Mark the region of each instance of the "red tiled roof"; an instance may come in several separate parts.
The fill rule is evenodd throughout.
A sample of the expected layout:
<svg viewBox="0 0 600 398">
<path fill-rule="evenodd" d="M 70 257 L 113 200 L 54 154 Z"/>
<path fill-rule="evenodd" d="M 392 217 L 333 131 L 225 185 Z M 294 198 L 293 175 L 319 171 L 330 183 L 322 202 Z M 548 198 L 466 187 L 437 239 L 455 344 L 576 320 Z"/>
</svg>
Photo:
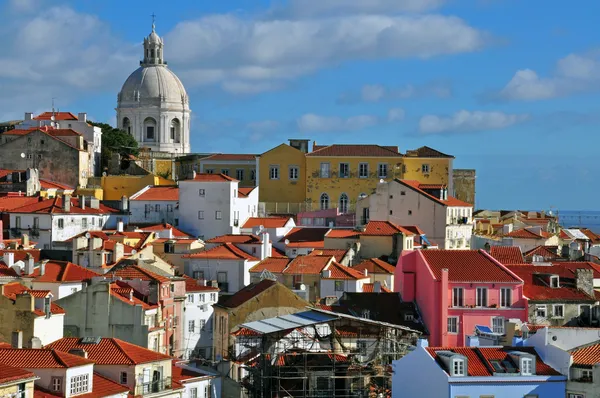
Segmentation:
<svg viewBox="0 0 600 398">
<path fill-rule="evenodd" d="M 201 252 L 200 252 L 183 255 L 182 258 L 203 259 L 213 259 L 234 260 L 238 260 L 259 261 L 257 258 L 243 251 L 233 244 L 229 243 L 225 243 L 221 245 Z"/>
<path fill-rule="evenodd" d="M 531 229 L 521 228 L 523 229 L 515 230 L 503 236 L 506 237 L 522 239 L 545 239 L 546 237 L 536 233 L 530 230 Z"/>
<path fill-rule="evenodd" d="M 325 236 L 327 238 L 337 239 L 337 238 L 341 239 L 356 238 L 356 239 L 360 237 L 361 233 L 362 232 L 354 230 L 346 229 L 332 229 L 326 233 Z"/>
<path fill-rule="evenodd" d="M 363 284 L 363 293 L 373 293 L 374 291 L 374 283 L 367 283 Z M 386 287 L 382 285 L 381 286 L 381 292 L 384 293 L 391 293 L 393 292 Z"/>
<path fill-rule="evenodd" d="M 201 173 L 197 173 L 195 177 L 195 178 L 186 180 L 188 181 L 211 182 L 237 182 L 238 180 L 223 174 L 215 174 Z"/>
<path fill-rule="evenodd" d="M 148 238 L 152 232 L 127 231 L 122 231 L 124 232 L 117 232 L 108 236 L 109 238 L 113 236 L 122 236 L 128 239 L 139 239 L 144 240 Z"/>
<path fill-rule="evenodd" d="M 62 129 L 52 128 L 54 129 L 50 129 L 46 132 L 53 137 L 70 136 L 82 136 L 82 134 L 75 131 L 71 129 Z"/>
<path fill-rule="evenodd" d="M 263 334 L 254 330 L 243 327 L 236 331 L 231 333 L 231 335 L 236 336 L 259 336 Z"/>
<path fill-rule="evenodd" d="M 99 343 L 86 344 L 81 342 L 81 338 L 72 337 L 68 337 L 55 341 L 44 348 L 51 348 L 60 351 L 67 352 L 73 348 L 83 349 L 87 352 L 89 360 L 93 361 L 98 365 L 134 365 L 164 360 L 173 360 L 169 356 L 132 344 L 116 338 L 102 338 Z"/>
<path fill-rule="evenodd" d="M 290 219 L 289 217 L 251 217 L 246 221 L 242 227 L 243 229 L 249 228 L 253 228 L 258 227 L 262 225 L 265 228 L 281 228 L 285 226 Z"/>
<path fill-rule="evenodd" d="M 184 368 L 173 365 L 172 368 L 171 376 L 174 381 L 180 383 L 184 382 L 187 380 L 205 377 L 212 377 L 199 371 L 191 370 L 193 369 Z"/>
<path fill-rule="evenodd" d="M 360 272 L 364 272 L 364 270 L 367 270 L 368 274 L 379 273 L 390 274 L 394 274 L 395 270 L 395 266 L 392 265 L 384 261 L 377 258 L 373 258 L 369 259 L 365 259 L 360 263 L 352 267 L 354 269 Z"/>
<path fill-rule="evenodd" d="M 115 276 L 120 277 L 124 280 L 129 280 L 140 279 L 144 281 L 149 281 L 168 282 L 170 279 L 166 277 L 162 276 L 140 267 L 131 265 L 120 269 L 116 271 L 108 271 Z"/>
<path fill-rule="evenodd" d="M 77 116 L 70 112 L 44 112 L 32 118 L 35 120 L 51 120 L 51 118 L 54 114 L 54 120 L 58 121 L 71 120 L 78 120 Z"/>
<path fill-rule="evenodd" d="M 170 224 L 166 223 L 162 224 L 158 224 L 158 225 L 147 226 L 139 229 L 145 232 L 151 232 L 160 231 L 168 229 L 171 229 L 174 238 L 186 238 L 190 236 L 190 235 L 178 229 Z"/>
<path fill-rule="evenodd" d="M 288 239 L 289 243 L 285 247 L 298 248 L 324 248 L 324 236 L 330 230 L 328 228 L 293 227 L 279 242 L 284 242 Z"/>
<path fill-rule="evenodd" d="M 217 154 L 213 154 L 206 157 L 202 159 L 203 162 L 208 160 L 229 161 L 255 161 L 258 155 L 252 154 L 225 154 L 219 153 Z"/>
<path fill-rule="evenodd" d="M 291 259 L 284 257 L 268 257 L 257 264 L 248 271 L 254 273 L 259 273 L 265 270 L 267 270 L 273 273 L 282 273 L 287 266 Z"/>
<path fill-rule="evenodd" d="M 552 263 L 554 268 L 562 268 L 564 271 L 560 274 L 565 277 L 575 277 L 576 271 L 578 269 L 591 269 L 593 272 L 593 278 L 600 279 L 600 265 L 592 262 L 580 261 L 562 261 L 558 262 Z"/>
<path fill-rule="evenodd" d="M 239 187 L 238 190 L 238 197 L 248 197 L 252 191 L 256 189 L 256 187 Z"/>
<path fill-rule="evenodd" d="M 8 211 L 25 206 L 34 204 L 39 203 L 40 197 L 15 196 L 5 196 L 0 198 L 0 211 Z"/>
<path fill-rule="evenodd" d="M 154 186 L 150 187 L 140 194 L 134 194 L 129 200 L 136 201 L 179 201 L 179 188 L 176 186 Z"/>
<path fill-rule="evenodd" d="M 91 230 L 89 231 L 83 232 L 65 241 L 68 242 L 75 240 L 76 238 L 85 237 L 85 235 L 89 233 L 90 234 L 90 238 L 99 238 L 103 240 L 108 240 L 108 236 L 105 232 L 101 231 L 95 231 Z"/>
<path fill-rule="evenodd" d="M 557 254 L 558 248 L 557 246 L 544 246 L 540 245 L 524 253 L 524 258 L 532 259 L 534 255 L 538 255 L 543 257 L 544 259 L 553 260 L 561 257 Z"/>
<path fill-rule="evenodd" d="M 99 276 L 99 274 L 81 266 L 65 261 L 48 261 L 45 266 L 45 271 L 44 275 L 40 275 L 40 268 L 39 266 L 34 269 L 34 272 L 27 276 L 34 279 L 35 282 L 79 282 L 89 280 L 95 277 Z"/>
<path fill-rule="evenodd" d="M 197 280 L 186 275 L 184 275 L 186 288 L 186 292 L 218 292 L 220 288 L 209 286 L 208 286 L 201 284 L 201 281 Z"/>
<path fill-rule="evenodd" d="M 225 297 L 223 301 L 218 303 L 218 305 L 227 308 L 236 308 L 245 303 L 249 300 L 259 295 L 263 292 L 277 284 L 277 282 L 269 279 L 264 279 L 259 282 L 250 284 L 229 297 Z"/>
<path fill-rule="evenodd" d="M 414 150 L 407 150 L 405 157 L 431 158 L 454 158 L 454 156 L 443 153 L 427 146 L 423 146 Z"/>
<path fill-rule="evenodd" d="M 240 235 L 232 234 L 224 235 L 215 237 L 205 241 L 205 243 L 237 243 L 246 244 L 257 243 L 261 243 L 261 239 L 259 236 L 252 234 L 244 234 Z"/>
<path fill-rule="evenodd" d="M 28 290 L 30 289 L 18 282 L 13 282 L 2 285 L 2 291 L 4 296 L 12 300 L 16 300 L 16 295 L 24 293 L 30 291 Z"/>
<path fill-rule="evenodd" d="M 333 256 L 335 261 L 340 262 L 341 262 L 345 255 L 347 254 L 348 250 L 342 249 L 316 249 L 309 253 L 309 255 L 332 256 Z"/>
<path fill-rule="evenodd" d="M 322 279 L 351 280 L 356 280 L 368 278 L 368 276 L 366 276 L 362 273 L 352 268 L 344 266 L 332 260 L 324 270 L 331 271 L 331 277 L 322 277 Z"/>
<path fill-rule="evenodd" d="M 31 369 L 46 368 L 69 368 L 87 365 L 95 363 L 90 359 L 88 359 L 62 351 L 53 349 L 50 346 L 50 349 L 16 349 L 10 348 L 0 349 L 0 363 L 21 368 Z"/>
<path fill-rule="evenodd" d="M 501 263 L 506 264 L 517 264 L 525 262 L 520 248 L 516 246 L 492 246 L 490 249 L 490 255 L 494 258 Z"/>
<path fill-rule="evenodd" d="M 22 294 L 28 293 L 33 297 L 39 298 L 43 298 L 47 297 L 51 292 L 47 290 L 34 290 L 30 289 L 23 285 L 18 282 L 13 282 L 2 285 L 2 289 L 3 295 L 11 300 L 15 301 L 17 295 Z M 50 309 L 50 313 L 55 314 L 64 314 L 65 310 L 61 307 L 53 302 L 51 302 Z M 34 313 L 38 316 L 44 316 L 46 315 L 44 311 L 36 309 L 34 309 Z"/>
<path fill-rule="evenodd" d="M 327 156 L 350 157 L 402 157 L 402 154 L 398 153 L 397 147 L 382 146 L 369 144 L 362 145 L 350 144 L 335 144 L 327 146 L 319 146 L 313 147 L 313 152 L 308 153 L 306 156 Z"/>
<path fill-rule="evenodd" d="M 490 361 L 495 360 L 506 360 L 510 352 L 518 351 L 528 353 L 536 356 L 536 375 L 541 376 L 557 376 L 561 374 L 545 363 L 541 359 L 533 347 L 427 347 L 426 350 L 434 359 L 437 359 L 436 351 L 450 351 L 467 357 L 467 375 L 473 377 L 494 376 L 493 368 Z M 519 364 L 515 364 L 517 369 Z"/>
<path fill-rule="evenodd" d="M 0 384 L 3 384 L 16 381 L 28 379 L 36 377 L 34 373 L 21 368 L 14 367 L 7 364 L 3 364 L 0 368 Z"/>
<path fill-rule="evenodd" d="M 365 227 L 365 229 L 362 233 L 363 236 L 391 236 L 400 233 L 410 236 L 414 235 L 412 232 L 402 227 L 388 221 L 369 221 Z"/>
<path fill-rule="evenodd" d="M 125 303 L 134 306 L 139 305 L 146 310 L 158 307 L 155 305 L 151 305 L 141 300 L 135 296 L 133 287 L 126 287 L 122 285 L 127 285 L 123 282 L 119 281 L 119 283 L 110 283 L 110 295 L 115 298 Z"/>
<path fill-rule="evenodd" d="M 49 189 L 68 190 L 72 190 L 75 188 L 68 185 L 48 180 L 43 179 L 39 179 L 41 188 L 45 190 Z"/>
<path fill-rule="evenodd" d="M 472 250 L 424 250 L 418 252 L 424 257 L 436 279 L 440 280 L 442 268 L 448 269 L 448 280 L 452 282 L 521 282 L 516 278 L 510 272 L 494 262 L 487 254 L 482 251 Z"/>
<path fill-rule="evenodd" d="M 573 365 L 584 366 L 593 366 L 600 362 L 600 344 L 594 344 L 574 349 L 570 352 L 573 358 Z"/>
<path fill-rule="evenodd" d="M 272 245 L 271 256 L 272 257 L 287 257 L 285 253 L 279 249 L 273 246 Z"/>
<path fill-rule="evenodd" d="M 70 210 L 68 213 L 64 211 L 62 206 L 63 202 L 63 197 L 57 197 L 55 198 L 42 200 L 36 203 L 25 205 L 21 207 L 11 209 L 7 212 L 16 213 L 26 213 L 49 214 L 101 214 L 118 213 L 119 211 L 106 206 L 102 204 L 100 204 L 98 209 L 94 209 L 87 205 L 83 210 L 79 205 L 79 198 L 71 198 L 71 203 Z"/>
<path fill-rule="evenodd" d="M 330 262 L 334 261 L 332 256 L 298 256 L 290 262 L 288 266 L 282 273 L 299 275 L 300 274 L 307 274 L 318 275 Z"/>
<path fill-rule="evenodd" d="M 0 260 L 0 278 L 15 278 L 19 277 L 19 276 L 13 268 L 10 268 L 6 265 Z"/>
<path fill-rule="evenodd" d="M 422 184 L 418 181 L 414 180 L 404 180 L 396 179 L 395 181 L 400 183 L 415 190 L 419 193 L 437 202 L 446 206 L 453 207 L 473 207 L 473 205 L 469 203 L 462 201 L 451 196 L 448 196 L 446 200 L 441 199 L 424 191 L 422 187 L 426 184 Z"/>
<path fill-rule="evenodd" d="M 115 382 L 99 374 L 94 372 L 93 377 L 93 391 L 89 393 L 77 395 L 78 398 L 101 398 L 125 393 L 129 391 L 128 387 Z M 47 390 L 35 384 L 34 389 L 34 398 L 61 398 L 62 395 Z"/>
<path fill-rule="evenodd" d="M 12 348 L 11 344 L 9 343 L 4 342 L 0 342 L 0 349 L 5 348 Z"/>
</svg>

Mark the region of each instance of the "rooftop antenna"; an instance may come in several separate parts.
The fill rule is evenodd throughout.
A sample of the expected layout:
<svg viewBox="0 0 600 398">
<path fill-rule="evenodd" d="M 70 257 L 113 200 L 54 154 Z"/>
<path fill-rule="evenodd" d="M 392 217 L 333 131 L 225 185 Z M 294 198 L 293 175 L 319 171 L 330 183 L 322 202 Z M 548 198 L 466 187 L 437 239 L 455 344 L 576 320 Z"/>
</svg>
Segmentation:
<svg viewBox="0 0 600 398">
<path fill-rule="evenodd" d="M 55 116 L 55 99 L 57 98 L 53 97 L 52 98 L 52 115 Z"/>
</svg>

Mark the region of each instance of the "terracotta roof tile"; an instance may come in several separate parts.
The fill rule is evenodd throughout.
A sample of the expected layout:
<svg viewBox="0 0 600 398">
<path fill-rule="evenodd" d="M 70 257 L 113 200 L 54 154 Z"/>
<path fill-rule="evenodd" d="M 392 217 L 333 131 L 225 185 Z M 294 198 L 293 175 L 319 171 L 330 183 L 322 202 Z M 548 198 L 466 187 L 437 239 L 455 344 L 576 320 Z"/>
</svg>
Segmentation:
<svg viewBox="0 0 600 398">
<path fill-rule="evenodd" d="M 101 398 L 125 393 L 129 391 L 128 387 L 120 384 L 105 377 L 95 372 L 94 371 L 93 380 L 93 391 L 90 393 L 79 395 L 76 396 L 79 398 Z M 34 396 L 37 398 L 37 394 Z"/>
<path fill-rule="evenodd" d="M 257 264 L 248 271 L 254 273 L 259 273 L 266 270 L 275 274 L 282 273 L 287 266 L 291 259 L 284 257 L 268 257 Z"/>
<path fill-rule="evenodd" d="M 362 233 L 363 236 L 391 236 L 400 233 L 410 236 L 414 235 L 412 232 L 402 227 L 388 221 L 369 221 L 365 227 L 365 229 Z"/>
<path fill-rule="evenodd" d="M 16 367 L 11 366 L 8 364 L 3 364 L 0 368 L 0 384 L 18 381 L 33 378 L 37 376 L 34 373 L 24 369 Z"/>
<path fill-rule="evenodd" d="M 308 153 L 306 156 L 316 157 L 317 156 L 359 157 L 402 157 L 402 154 L 398 153 L 397 147 L 387 147 L 369 144 L 362 145 L 350 144 L 334 144 L 327 146 L 317 146 L 316 151 L 313 147 L 313 152 Z"/>
<path fill-rule="evenodd" d="M 392 265 L 380 259 L 376 258 L 372 258 L 370 259 L 366 259 L 362 261 L 362 262 L 358 264 L 353 266 L 352 268 L 360 272 L 364 272 L 364 270 L 367 270 L 368 274 L 378 273 L 389 274 L 394 274 L 395 270 L 395 266 Z"/>
<path fill-rule="evenodd" d="M 237 243 L 246 244 L 257 243 L 261 243 L 261 239 L 259 236 L 252 234 L 230 234 L 226 235 L 223 235 L 215 237 L 205 241 L 205 243 Z"/>
<path fill-rule="evenodd" d="M 355 280 L 364 279 L 369 277 L 358 271 L 352 268 L 344 266 L 332 260 L 324 269 L 325 270 L 331 271 L 330 277 L 326 277 L 322 276 L 322 279 L 349 280 Z"/>
<path fill-rule="evenodd" d="M 88 359 L 99 365 L 134 365 L 164 360 L 173 360 L 169 356 L 132 344 L 116 338 L 101 338 L 100 342 L 88 344 L 82 343 L 82 339 L 74 337 L 68 337 L 55 341 L 44 348 L 51 348 L 60 351 L 67 352 L 72 349 L 77 348 L 84 349 L 88 355 Z"/>
<path fill-rule="evenodd" d="M 95 363 L 90 359 L 86 359 L 82 357 L 58 350 L 52 349 L 19 349 L 7 348 L 5 349 L 0 349 L 0 363 L 22 368 L 30 369 L 61 368 L 69 368 L 92 364 Z"/>
<path fill-rule="evenodd" d="M 33 273 L 26 277 L 31 278 L 36 282 L 80 282 L 92 279 L 94 277 L 100 276 L 99 274 L 88 269 L 72 263 L 64 261 L 48 261 L 45 266 L 45 271 L 44 275 L 40 275 L 40 266 L 36 267 Z"/>
<path fill-rule="evenodd" d="M 261 333 L 254 330 L 243 327 L 236 331 L 231 333 L 231 335 L 236 336 L 258 336 L 262 335 Z"/>
<path fill-rule="evenodd" d="M 134 289 L 130 286 L 129 288 L 122 286 L 126 284 L 120 281 L 120 283 L 110 283 L 110 295 L 120 301 L 132 306 L 139 305 L 146 310 L 158 307 L 155 305 L 151 305 L 138 298 L 134 293 Z"/>
<path fill-rule="evenodd" d="M 51 120 L 51 118 L 54 114 L 54 120 L 58 121 L 71 120 L 78 120 L 77 116 L 70 112 L 44 112 L 32 118 L 35 120 Z"/>
<path fill-rule="evenodd" d="M 573 358 L 573 365 L 584 366 L 593 366 L 600 362 L 600 343 L 591 345 L 580 347 L 570 351 Z"/>
<path fill-rule="evenodd" d="M 0 278 L 15 278 L 19 277 L 19 276 L 13 268 L 10 268 L 1 261 L 0 262 Z"/>
<path fill-rule="evenodd" d="M 560 258 L 558 254 L 558 246 L 546 246 L 540 245 L 524 253 L 524 257 L 529 260 L 533 260 L 532 259 L 534 255 L 542 256 L 545 261 L 550 260 L 554 260 Z"/>
<path fill-rule="evenodd" d="M 230 296 L 222 296 L 221 300 L 219 301 L 218 305 L 227 308 L 236 308 L 245 303 L 249 300 L 259 295 L 263 292 L 277 284 L 277 282 L 269 279 L 265 279 L 261 281 L 256 283 L 252 283 Z"/>
<path fill-rule="evenodd" d="M 198 378 L 207 377 L 212 378 L 212 376 L 206 374 L 199 371 L 194 370 L 173 365 L 172 368 L 171 376 L 173 380 L 179 383 L 185 382 L 187 380 Z"/>
<path fill-rule="evenodd" d="M 530 229 L 523 228 L 521 229 L 515 230 L 509 233 L 504 235 L 504 237 L 516 238 L 521 239 L 545 239 L 546 237 L 536 233 L 530 230 Z"/>
<path fill-rule="evenodd" d="M 353 238 L 357 239 L 360 237 L 361 233 L 360 231 L 347 229 L 332 229 L 326 233 L 325 236 L 326 238 L 339 239 L 346 239 Z"/>
<path fill-rule="evenodd" d="M 363 293 L 374 293 L 374 283 L 366 283 L 364 284 L 363 285 Z M 381 292 L 384 293 L 393 293 L 388 288 L 382 285 L 381 286 Z"/>
<path fill-rule="evenodd" d="M 39 179 L 41 188 L 44 190 L 52 189 L 65 190 L 72 190 L 75 188 L 74 187 L 64 184 L 44 179 Z"/>
<path fill-rule="evenodd" d="M 40 249 L 32 249 L 14 250 L 10 250 L 0 250 L 0 264 L 4 263 L 3 262 L 2 257 L 5 253 L 14 253 L 14 262 L 21 261 L 25 261 L 28 254 L 32 256 L 35 262 L 39 262 L 41 257 L 41 253 Z"/>
<path fill-rule="evenodd" d="M 248 197 L 252 191 L 253 191 L 257 188 L 255 187 L 239 187 L 238 190 L 238 197 L 241 198 Z"/>
<path fill-rule="evenodd" d="M 287 239 L 289 242 L 285 247 L 298 248 L 324 248 L 324 236 L 329 230 L 329 228 L 294 227 L 279 241 L 284 243 Z"/>
<path fill-rule="evenodd" d="M 135 201 L 179 201 L 179 188 L 176 186 L 154 186 L 150 187 L 143 192 L 139 194 L 137 193 L 131 196 L 130 200 Z"/>
<path fill-rule="evenodd" d="M 25 213 L 48 214 L 103 214 L 118 213 L 119 211 L 106 206 L 102 204 L 100 204 L 98 209 L 94 209 L 87 205 L 83 210 L 79 205 L 79 198 L 71 198 L 71 203 L 70 210 L 68 213 L 64 211 L 62 206 L 63 202 L 63 197 L 57 197 L 55 198 L 42 200 L 32 204 L 25 205 L 21 207 L 11 209 L 7 212 L 14 213 Z"/>
<path fill-rule="evenodd" d="M 131 265 L 120 269 L 116 271 L 108 271 L 116 277 L 120 277 L 124 280 L 129 280 L 140 279 L 144 281 L 168 282 L 170 279 L 166 277 L 162 276 L 140 267 Z"/>
<path fill-rule="evenodd" d="M 271 256 L 272 257 L 287 257 L 285 253 L 279 249 L 273 246 L 272 245 Z"/>
<path fill-rule="evenodd" d="M 332 256 L 298 256 L 290 262 L 288 266 L 282 273 L 287 274 L 293 274 L 297 275 L 302 274 L 307 274 L 318 275 L 330 262 L 334 261 Z"/>
<path fill-rule="evenodd" d="M 424 250 L 418 252 L 424 257 L 436 279 L 440 279 L 442 269 L 448 269 L 448 279 L 452 282 L 520 282 L 518 278 L 514 277 L 510 272 L 501 265 L 494 262 L 487 254 L 482 251 L 472 250 Z"/>
<path fill-rule="evenodd" d="M 516 246 L 492 246 L 490 249 L 490 255 L 494 258 L 501 263 L 506 264 L 517 264 L 525 262 L 520 248 Z"/>
<path fill-rule="evenodd" d="M 348 252 L 349 249 L 316 249 L 309 253 L 309 255 L 329 256 L 333 256 L 335 261 L 340 262 L 341 262 L 344 257 Z"/>
<path fill-rule="evenodd" d="M 414 180 L 405 180 L 395 179 L 395 181 L 411 188 L 421 194 L 437 202 L 446 206 L 453 207 L 473 207 L 473 205 L 469 203 L 460 200 L 449 195 L 445 201 L 435 196 L 430 194 L 423 190 L 422 186 L 426 184 L 422 184 L 418 181 Z"/>
<path fill-rule="evenodd" d="M 206 157 L 202 159 L 203 162 L 211 160 L 222 161 L 255 161 L 258 155 L 252 154 L 225 154 L 219 153 L 217 154 L 213 154 Z"/>
<path fill-rule="evenodd" d="M 250 217 L 244 224 L 242 227 L 244 229 L 249 228 L 253 228 L 258 227 L 262 225 L 265 228 L 283 228 L 288 222 L 292 218 L 288 217 Z"/>
<path fill-rule="evenodd" d="M 159 224 L 150 226 L 146 226 L 142 228 L 138 228 L 141 230 L 145 232 L 151 232 L 160 231 L 168 229 L 171 229 L 174 238 L 186 238 L 190 236 L 190 235 L 178 229 L 170 224 L 166 223 L 162 223 L 164 224 Z"/>
<path fill-rule="evenodd" d="M 432 148 L 425 146 L 420 147 L 414 150 L 407 150 L 405 156 L 407 157 L 430 158 L 454 158 L 454 156 L 443 153 Z"/>
<path fill-rule="evenodd" d="M 197 173 L 194 179 L 183 180 L 185 181 L 209 182 L 237 182 L 238 180 L 223 174 Z"/>
<path fill-rule="evenodd" d="M 5 196 L 0 198 L 0 211 L 8 211 L 25 206 L 36 204 L 40 201 L 39 197 L 15 196 Z"/>
<path fill-rule="evenodd" d="M 201 283 L 202 282 L 186 275 L 184 275 L 186 288 L 186 292 L 218 292 L 220 288 L 209 286 L 207 286 Z"/>
<path fill-rule="evenodd" d="M 257 258 L 247 253 L 240 249 L 232 243 L 225 243 L 221 245 L 201 252 L 187 254 L 182 256 L 183 258 L 200 259 L 215 259 L 234 260 L 238 260 L 259 261 Z"/>
</svg>

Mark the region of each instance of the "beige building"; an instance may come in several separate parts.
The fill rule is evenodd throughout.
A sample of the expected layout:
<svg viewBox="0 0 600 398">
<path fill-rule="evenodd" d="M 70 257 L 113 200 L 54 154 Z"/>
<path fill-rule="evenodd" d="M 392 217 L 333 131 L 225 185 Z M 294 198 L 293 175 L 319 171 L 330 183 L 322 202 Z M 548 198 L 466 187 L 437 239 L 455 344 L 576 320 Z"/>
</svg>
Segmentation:
<svg viewBox="0 0 600 398">
<path fill-rule="evenodd" d="M 24 369 L 11 366 L 7 364 L 2 364 L 0 371 L 0 397 L 7 397 L 30 398 L 34 398 L 34 380 L 40 379 L 32 372 Z"/>
</svg>

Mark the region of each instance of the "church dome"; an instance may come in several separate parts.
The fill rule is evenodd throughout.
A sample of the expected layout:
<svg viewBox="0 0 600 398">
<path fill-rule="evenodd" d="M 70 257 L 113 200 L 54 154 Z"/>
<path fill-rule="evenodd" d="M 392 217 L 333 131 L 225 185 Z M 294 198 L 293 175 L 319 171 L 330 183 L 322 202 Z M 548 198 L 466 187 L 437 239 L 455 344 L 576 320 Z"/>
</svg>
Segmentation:
<svg viewBox="0 0 600 398">
<path fill-rule="evenodd" d="M 129 76 L 123 85 L 119 95 L 119 102 L 152 102 L 157 101 L 184 104 L 188 107 L 188 97 L 185 89 L 182 83 L 176 75 L 164 65 L 146 65 L 140 67 Z"/>
</svg>

